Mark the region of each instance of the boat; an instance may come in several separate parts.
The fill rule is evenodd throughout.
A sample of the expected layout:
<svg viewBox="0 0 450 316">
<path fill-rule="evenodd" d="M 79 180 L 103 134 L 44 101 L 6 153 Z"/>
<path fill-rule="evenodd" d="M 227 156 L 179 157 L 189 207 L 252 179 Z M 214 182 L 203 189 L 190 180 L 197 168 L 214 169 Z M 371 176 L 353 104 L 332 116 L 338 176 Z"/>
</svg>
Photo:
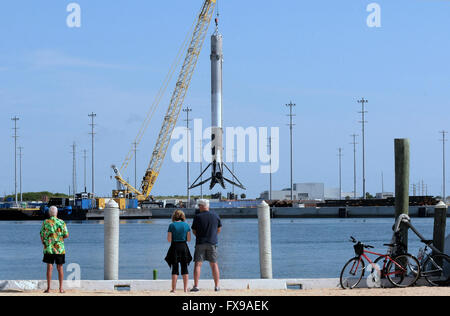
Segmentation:
<svg viewBox="0 0 450 316">
<path fill-rule="evenodd" d="M 65 221 L 76 220 L 86 220 L 87 216 L 88 209 L 84 209 L 81 207 L 74 207 L 70 205 L 69 199 L 65 198 L 52 198 L 47 204 L 43 204 L 39 207 L 29 208 L 19 205 L 19 207 L 12 207 L 0 208 L 0 221 L 42 221 L 49 218 L 49 208 L 52 206 L 56 206 L 58 209 L 58 218 L 59 218 Z"/>
</svg>

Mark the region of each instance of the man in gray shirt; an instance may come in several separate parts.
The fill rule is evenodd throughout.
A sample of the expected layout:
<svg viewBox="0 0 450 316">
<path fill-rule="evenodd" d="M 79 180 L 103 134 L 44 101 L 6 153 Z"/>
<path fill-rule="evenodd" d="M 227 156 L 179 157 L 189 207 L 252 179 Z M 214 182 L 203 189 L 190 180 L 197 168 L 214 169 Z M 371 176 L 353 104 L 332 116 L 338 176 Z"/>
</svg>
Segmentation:
<svg viewBox="0 0 450 316">
<path fill-rule="evenodd" d="M 198 200 L 198 204 L 200 211 L 194 218 L 192 226 L 192 231 L 196 238 L 196 243 L 194 257 L 195 264 L 194 271 L 194 287 L 190 290 L 193 292 L 199 291 L 198 286 L 203 261 L 209 261 L 213 276 L 215 285 L 215 292 L 220 290 L 219 286 L 220 274 L 218 264 L 218 254 L 217 250 L 218 236 L 222 226 L 221 221 L 218 215 L 209 211 L 209 200 Z"/>
</svg>

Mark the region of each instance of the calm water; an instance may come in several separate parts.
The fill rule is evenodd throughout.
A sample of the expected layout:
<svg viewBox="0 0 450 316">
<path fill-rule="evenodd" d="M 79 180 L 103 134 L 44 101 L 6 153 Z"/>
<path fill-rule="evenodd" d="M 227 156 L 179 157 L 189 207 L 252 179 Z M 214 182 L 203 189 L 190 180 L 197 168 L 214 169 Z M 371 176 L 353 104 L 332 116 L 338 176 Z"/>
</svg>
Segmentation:
<svg viewBox="0 0 450 316">
<path fill-rule="evenodd" d="M 386 251 L 382 244 L 391 241 L 393 219 L 273 219 L 272 224 L 272 236 L 273 270 L 274 278 L 337 278 L 343 265 L 354 254 L 352 244 L 348 241 L 350 235 L 374 246 L 381 252 Z M 169 245 L 166 240 L 167 230 L 170 220 L 152 220 L 148 221 L 131 221 L 121 222 L 120 231 L 120 279 L 152 279 L 152 270 L 157 268 L 160 279 L 170 279 L 170 271 L 164 259 Z M 42 261 L 42 250 L 39 233 L 41 223 L 29 222 L 0 222 L 0 280 L 26 280 L 45 279 L 44 268 Z M 258 223 L 256 219 L 224 219 L 222 232 L 219 238 L 219 262 L 222 278 L 259 278 Z M 66 242 L 66 263 L 76 263 L 81 265 L 81 279 L 103 280 L 103 222 L 67 222 L 70 237 Z M 411 220 L 424 237 L 432 239 L 433 218 Z M 411 253 L 416 254 L 421 244 L 416 236 L 411 231 L 409 243 Z M 201 278 L 211 278 L 209 266 L 204 264 Z M 190 247 L 193 255 L 194 245 L 192 241 Z M 193 264 L 188 268 L 192 275 Z M 190 225 L 193 220 L 187 220 Z"/>
</svg>

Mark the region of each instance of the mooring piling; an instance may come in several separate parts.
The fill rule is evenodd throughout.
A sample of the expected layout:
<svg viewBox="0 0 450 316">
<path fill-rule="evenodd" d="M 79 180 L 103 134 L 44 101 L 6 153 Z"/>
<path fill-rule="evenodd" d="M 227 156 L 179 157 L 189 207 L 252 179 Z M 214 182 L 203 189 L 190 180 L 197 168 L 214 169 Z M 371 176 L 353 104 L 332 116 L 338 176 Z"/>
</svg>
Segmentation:
<svg viewBox="0 0 450 316">
<path fill-rule="evenodd" d="M 395 155 L 395 218 L 398 218 L 402 214 L 409 215 L 409 190 L 410 168 L 410 143 L 409 139 L 395 139 L 394 143 Z M 408 227 L 403 222 L 400 226 L 400 234 L 403 242 L 407 249 L 408 241 Z"/>
<path fill-rule="evenodd" d="M 257 212 L 258 212 L 259 239 L 260 268 L 261 279 L 273 279 L 272 268 L 272 261 L 271 238 L 271 230 L 270 209 L 269 205 L 264 201 L 258 206 Z"/>
<path fill-rule="evenodd" d="M 114 200 L 110 200 L 106 205 L 104 212 L 104 280 L 119 280 L 119 231 L 120 219 L 119 206 Z"/>
<path fill-rule="evenodd" d="M 442 252 L 444 251 L 446 234 L 446 229 L 447 211 L 448 207 L 445 203 L 441 201 L 435 206 L 434 219 L 434 224 L 433 243 L 436 248 Z"/>
</svg>

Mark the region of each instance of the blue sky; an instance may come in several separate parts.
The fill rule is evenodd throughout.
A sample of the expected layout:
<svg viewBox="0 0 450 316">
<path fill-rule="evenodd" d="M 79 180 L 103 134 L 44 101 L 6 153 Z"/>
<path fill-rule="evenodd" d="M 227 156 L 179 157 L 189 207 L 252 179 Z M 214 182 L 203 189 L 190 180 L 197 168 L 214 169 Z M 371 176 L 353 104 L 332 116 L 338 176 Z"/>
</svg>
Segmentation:
<svg viewBox="0 0 450 316">
<path fill-rule="evenodd" d="M 385 173 L 385 191 L 394 191 L 394 138 L 409 138 L 411 142 L 411 182 L 425 181 L 431 194 L 440 195 L 442 182 L 440 130 L 448 130 L 450 71 L 450 44 L 448 40 L 450 1 L 426 0 L 375 1 L 381 6 L 381 28 L 369 28 L 366 23 L 368 0 L 269 1 L 220 0 L 221 28 L 224 38 L 224 126 L 280 126 L 280 169 L 273 177 L 274 189 L 289 187 L 289 135 L 286 102 L 296 102 L 294 182 L 323 182 L 329 187 L 338 187 L 338 147 L 343 147 L 343 191 L 350 192 L 353 188 L 353 155 L 350 134 L 361 134 L 358 98 L 369 99 L 366 135 L 367 192 L 381 192 L 381 172 Z M 128 1 L 80 0 L 82 28 L 71 29 L 66 26 L 66 6 L 72 1 L 15 1 L 2 2 L 0 13 L 0 120 L 0 195 L 13 192 L 14 170 L 12 128 L 12 116 L 19 115 L 19 144 L 24 147 L 23 170 L 24 191 L 46 190 L 67 192 L 72 180 L 71 143 L 78 143 L 78 185 L 83 183 L 82 149 L 90 150 L 89 113 L 96 112 L 96 192 L 106 196 L 115 186 L 110 165 L 123 161 L 166 74 L 201 5 L 202 0 L 146 1 L 142 0 Z M 210 72 L 208 35 L 185 103 L 193 108 L 192 116 L 210 122 Z M 168 154 L 153 194 L 183 194 L 185 190 L 185 164 L 174 163 Z M 142 176 L 148 163 L 173 84 L 172 83 L 138 151 L 138 174 Z M 268 187 L 268 175 L 259 174 L 260 164 L 236 164 L 236 173 L 248 188 L 248 197 L 256 197 Z M 358 190 L 361 191 L 361 147 L 358 147 Z M 192 165 L 192 178 L 198 173 L 199 165 Z M 126 176 L 135 177 L 131 168 Z"/>
</svg>

